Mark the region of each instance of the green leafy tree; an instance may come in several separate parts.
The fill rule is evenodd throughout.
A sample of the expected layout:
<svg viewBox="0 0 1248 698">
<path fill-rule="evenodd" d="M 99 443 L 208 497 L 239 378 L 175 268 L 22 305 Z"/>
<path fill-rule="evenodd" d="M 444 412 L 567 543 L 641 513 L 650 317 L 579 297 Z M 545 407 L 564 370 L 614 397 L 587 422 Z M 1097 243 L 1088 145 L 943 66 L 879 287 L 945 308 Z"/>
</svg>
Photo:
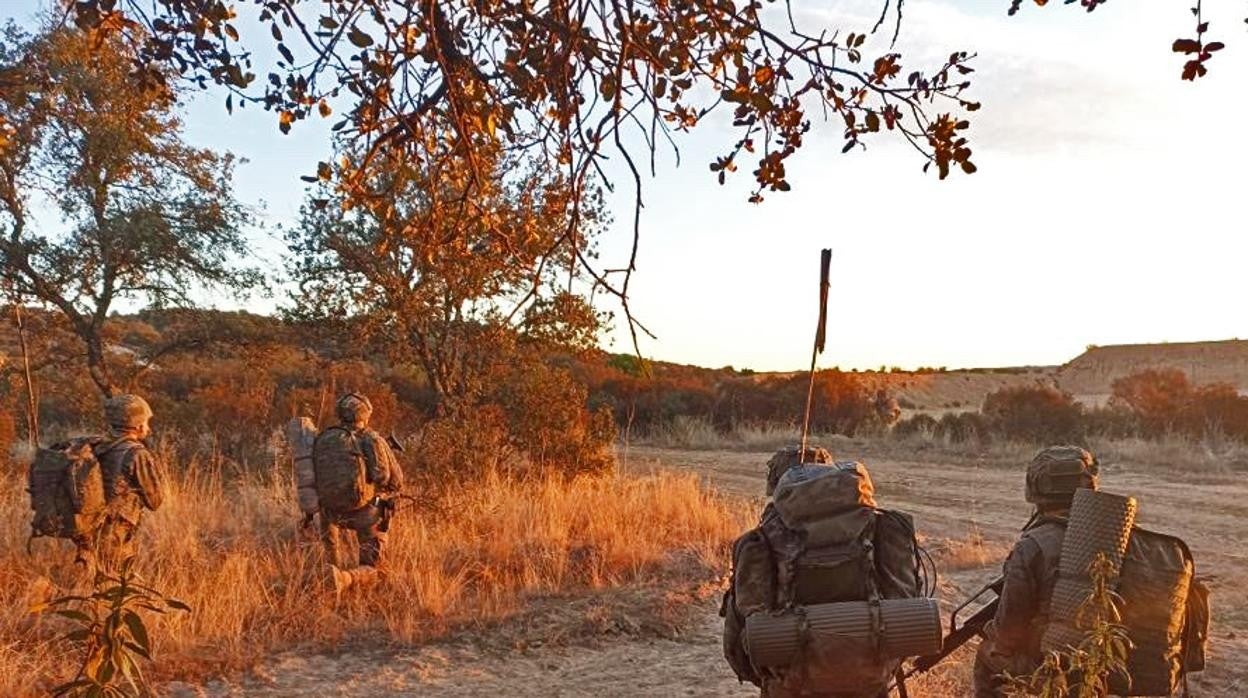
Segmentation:
<svg viewBox="0 0 1248 698">
<path fill-rule="evenodd" d="M 53 28 L 33 38 L 9 25 L 0 53 L 0 117 L 14 135 L 0 151 L 0 271 L 19 297 L 51 307 L 63 315 L 83 346 L 91 379 L 105 397 L 116 392 L 118 383 L 103 331 L 110 312 L 120 300 L 142 300 L 158 305 L 189 304 L 192 291 L 204 285 L 239 291 L 255 286 L 260 277 L 234 263 L 249 251 L 240 227 L 246 212 L 231 194 L 233 157 L 191 147 L 182 140 L 174 92 L 156 83 L 139 89 L 129 77 L 136 57 L 119 34 Z M 58 206 L 63 226 L 38 225 L 30 210 L 42 200 Z"/>
</svg>

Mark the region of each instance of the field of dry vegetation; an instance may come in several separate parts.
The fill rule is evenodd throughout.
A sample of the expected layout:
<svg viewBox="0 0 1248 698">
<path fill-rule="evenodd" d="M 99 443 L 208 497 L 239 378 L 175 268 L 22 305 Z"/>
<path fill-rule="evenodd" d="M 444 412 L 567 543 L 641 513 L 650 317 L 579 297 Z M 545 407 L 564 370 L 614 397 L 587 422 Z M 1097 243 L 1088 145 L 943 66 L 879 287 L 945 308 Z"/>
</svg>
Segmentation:
<svg viewBox="0 0 1248 698">
<path fill-rule="evenodd" d="M 767 452 L 787 437 L 782 427 L 723 435 L 719 443 L 690 423 L 617 449 L 620 466 L 616 474 L 521 481 L 487 473 L 436 493 L 427 482 L 413 489 L 427 494 L 416 509 L 402 512 L 385 553 L 386 577 L 374 588 L 334 595 L 317 540 L 300 535 L 286 472 L 244 474 L 194 461 L 176 464 L 164 507 L 144 522 L 142 574 L 159 589 L 192 605 L 194 613 L 155 622 L 156 661 L 150 673 L 173 695 L 300 695 L 331 690 L 344 695 L 400 694 L 440 695 L 511 694 L 621 695 L 676 692 L 688 695 L 752 695 L 752 687 L 738 684 L 720 655 L 717 603 L 727 569 L 727 543 L 755 521 Z M 1248 569 L 1241 551 L 1248 456 L 1239 445 L 1170 441 L 1117 440 L 1091 444 L 1103 461 L 1106 488 L 1140 497 L 1142 523 L 1191 541 L 1201 574 L 1213 574 L 1215 621 L 1211 667 L 1193 680 L 1193 696 L 1236 696 L 1248 680 L 1243 660 L 1248 654 Z M 1028 513 L 1021 497 L 1021 469 L 1036 447 L 1009 443 L 976 446 L 919 436 L 831 437 L 820 438 L 840 458 L 863 458 L 871 467 L 881 505 L 913 513 L 940 570 L 939 596 L 946 612 L 994 575 Z M 0 695 L 31 695 L 73 672 L 75 658 L 57 637 L 59 622 L 27 613 L 28 607 L 72 583 L 69 546 L 41 540 L 25 555 L 26 501 L 17 473 L 9 473 L 0 499 Z M 967 695 L 973 648 L 969 647 L 911 685 L 912 695 L 939 698 Z"/>
<path fill-rule="evenodd" d="M 456 629 L 485 628 L 523 612 L 528 601 L 556 594 L 590 594 L 621 585 L 656 588 L 653 612 L 680 614 L 679 604 L 665 597 L 683 588 L 716 581 L 721 573 L 727 544 L 745 524 L 743 508 L 705 488 L 691 474 L 660 474 L 648 477 L 604 476 L 517 482 L 484 472 L 471 486 L 425 500 L 418 510 L 401 512 L 385 550 L 385 578 L 366 594 L 347 593 L 335 598 L 317 540 L 299 536 L 291 489 L 285 473 L 271 477 L 231 475 L 188 462 L 169 483 L 165 506 L 144 520 L 140 573 L 156 588 L 191 605 L 194 612 L 154 623 L 157 662 L 150 673 L 159 680 L 196 681 L 250 667 L 264 657 L 283 650 L 317 651 L 332 648 L 401 646 L 437 639 Z M 64 627 L 56 620 L 30 615 L 29 607 L 73 583 L 70 549 L 63 541 L 36 540 L 32 557 L 25 553 L 28 512 L 23 481 L 11 471 L 0 485 L 0 696 L 34 695 L 73 674 L 75 657 L 55 637 Z"/>
</svg>

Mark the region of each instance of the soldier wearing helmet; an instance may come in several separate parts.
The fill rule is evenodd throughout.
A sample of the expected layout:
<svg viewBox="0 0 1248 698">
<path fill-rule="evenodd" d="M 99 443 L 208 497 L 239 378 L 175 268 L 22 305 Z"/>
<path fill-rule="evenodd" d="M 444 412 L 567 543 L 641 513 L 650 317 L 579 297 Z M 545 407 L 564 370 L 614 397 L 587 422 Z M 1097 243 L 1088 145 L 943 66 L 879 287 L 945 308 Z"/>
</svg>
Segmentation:
<svg viewBox="0 0 1248 698">
<path fill-rule="evenodd" d="M 996 698 L 1002 694 L 1000 675 L 1005 672 L 1017 675 L 1031 673 L 1042 661 L 1040 642 L 1047 623 L 1051 595 L 1057 579 L 1060 553 L 1074 493 L 1079 488 L 1097 489 L 1099 484 L 1099 466 L 1094 456 L 1085 449 L 1074 446 L 1052 446 L 1039 451 L 1028 466 L 1025 481 L 1025 499 L 1036 507 L 1021 536 L 1004 563 L 1004 583 L 996 616 L 985 628 L 974 666 L 974 694 L 976 698 Z"/>
<path fill-rule="evenodd" d="M 144 441 L 151 433 L 150 421 L 153 415 L 148 403 L 138 395 L 124 394 L 106 399 L 103 412 L 109 428 L 109 436 L 92 449 L 100 464 L 106 502 L 105 514 L 98 528 L 89 535 L 75 539 L 77 559 L 88 570 L 95 568 L 111 573 L 117 572 L 122 564 L 135 556 L 136 535 L 144 509 L 156 510 L 162 503 L 162 469 L 155 455 L 145 446 Z"/>
<path fill-rule="evenodd" d="M 381 557 L 381 550 L 384 542 L 382 498 L 385 494 L 400 492 L 404 483 L 403 473 L 387 440 L 368 426 L 373 410 L 372 404 L 366 396 L 358 393 L 350 393 L 339 399 L 335 408 L 341 424 L 334 428 L 340 436 L 344 433 L 357 450 L 353 454 L 361 460 L 366 482 L 377 495 L 360 507 L 346 510 L 334 506 L 318 486 L 322 504 L 320 520 L 322 539 L 332 566 L 335 586 L 340 590 L 353 584 L 374 580 Z M 348 572 L 339 568 L 339 536 L 342 529 L 354 531 L 359 545 L 359 567 Z"/>
<path fill-rule="evenodd" d="M 801 446 L 792 445 L 782 448 L 774 453 L 767 463 L 767 478 L 765 494 L 770 497 L 774 492 L 780 479 L 792 468 L 797 468 L 804 464 L 831 464 L 835 461 L 832 453 L 825 448 L 815 445 L 807 445 L 803 454 Z"/>
</svg>

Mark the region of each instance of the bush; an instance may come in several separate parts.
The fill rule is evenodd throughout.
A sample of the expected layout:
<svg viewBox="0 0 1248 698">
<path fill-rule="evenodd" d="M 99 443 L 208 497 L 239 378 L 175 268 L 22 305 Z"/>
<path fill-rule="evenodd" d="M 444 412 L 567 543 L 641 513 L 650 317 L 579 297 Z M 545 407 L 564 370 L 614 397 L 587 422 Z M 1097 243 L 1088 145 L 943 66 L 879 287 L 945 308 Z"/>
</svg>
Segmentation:
<svg viewBox="0 0 1248 698">
<path fill-rule="evenodd" d="M 1137 415 L 1144 429 L 1150 434 L 1159 435 L 1175 430 L 1186 405 L 1191 399 L 1192 387 L 1185 373 L 1177 369 L 1147 369 L 1112 381 L 1110 405 L 1129 409 Z"/>
<path fill-rule="evenodd" d="M 1092 436 L 1109 439 L 1117 439 L 1138 437 L 1141 433 L 1141 424 L 1137 414 L 1128 408 L 1112 405 L 1105 407 L 1086 409 L 1083 414 L 1084 430 L 1087 436 Z"/>
<path fill-rule="evenodd" d="M 934 434 L 937 426 L 937 420 L 929 414 L 919 413 L 901 420 L 893 426 L 892 433 L 899 437 L 905 438 L 915 436 L 928 436 Z"/>
<path fill-rule="evenodd" d="M 936 437 L 952 443 L 986 443 L 990 438 L 990 426 L 988 420 L 978 412 L 945 413 L 936 424 L 933 433 Z"/>
<path fill-rule="evenodd" d="M 1037 443 L 1075 442 L 1083 438 L 1082 408 L 1070 394 L 1048 386 L 1019 386 L 999 390 L 989 394 L 985 400 L 982 411 L 991 424 L 994 432 L 1008 439 Z"/>
<path fill-rule="evenodd" d="M 1225 383 L 1216 383 L 1194 386 L 1183 372 L 1177 369 L 1147 369 L 1116 380 L 1112 384 L 1111 407 L 1134 414 L 1144 435 L 1155 438 L 1171 433 L 1180 433 L 1198 438 L 1213 434 L 1228 436 L 1243 441 L 1248 440 L 1248 397 L 1241 396 L 1234 387 Z"/>
<path fill-rule="evenodd" d="M 587 409 L 587 392 L 585 387 L 576 381 L 568 370 L 550 365 L 534 357 L 515 363 L 488 398 L 500 407 L 505 419 L 508 443 L 541 470 L 554 469 L 568 474 L 605 471 L 613 465 L 613 457 L 609 450 L 617 435 L 610 408 L 602 407 L 592 412 Z"/>
</svg>

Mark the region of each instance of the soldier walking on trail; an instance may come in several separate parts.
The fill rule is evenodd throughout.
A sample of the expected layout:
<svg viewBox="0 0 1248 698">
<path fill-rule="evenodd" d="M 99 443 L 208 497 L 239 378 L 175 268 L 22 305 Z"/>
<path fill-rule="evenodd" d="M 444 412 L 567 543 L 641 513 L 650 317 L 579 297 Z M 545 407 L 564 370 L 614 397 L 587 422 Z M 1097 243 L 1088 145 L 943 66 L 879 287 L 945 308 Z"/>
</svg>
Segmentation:
<svg viewBox="0 0 1248 698">
<path fill-rule="evenodd" d="M 1077 488 L 1098 489 L 1099 469 L 1096 458 L 1085 449 L 1073 446 L 1051 446 L 1040 451 L 1031 462 L 1026 472 L 1025 499 L 1035 505 L 1035 510 L 1023 533 L 1004 563 L 1004 583 L 996 616 L 986 626 L 974 665 L 974 694 L 976 698 L 999 698 L 1002 694 L 1001 673 L 1021 675 L 1032 673 L 1042 661 L 1041 642 L 1048 620 L 1051 597 L 1058 577 L 1059 559 L 1074 494 Z"/>
<path fill-rule="evenodd" d="M 385 503 L 382 495 L 399 492 L 403 485 L 403 473 L 387 441 L 368 426 L 373 409 L 368 397 L 350 392 L 339 400 L 336 408 L 340 423 L 321 432 L 313 446 L 313 463 L 317 495 L 321 512 L 321 535 L 333 571 L 335 587 L 340 591 L 353 584 L 365 584 L 375 579 L 385 535 Z M 340 569 L 339 546 L 340 529 L 354 530 L 359 546 L 359 567 L 350 571 Z"/>
<path fill-rule="evenodd" d="M 732 579 L 721 606 L 724 656 L 739 679 L 759 685 L 765 698 L 884 698 L 902 660 L 880 654 L 883 625 L 871 620 L 861 635 L 810 632 L 811 614 L 837 606 L 868 614 L 891 600 L 918 599 L 929 591 L 921 565 L 912 517 L 877 507 L 869 471 L 863 464 L 852 461 L 835 462 L 829 451 L 812 445 L 803 454 L 800 447 L 783 448 L 768 461 L 767 494 L 771 497 L 757 525 L 734 542 Z M 801 658 L 786 664 L 769 664 L 748 639 L 750 622 L 762 618 L 799 618 L 792 631 L 765 631 L 768 646 L 791 644 L 778 654 Z"/>
<path fill-rule="evenodd" d="M 76 561 L 88 571 L 99 570 L 115 574 L 124 562 L 136 556 L 136 536 L 143 510 L 157 510 L 162 502 L 161 468 L 156 456 L 142 443 L 151 433 L 150 421 L 153 415 L 148 403 L 137 395 L 124 394 L 109 398 L 103 407 L 110 432 L 109 438 L 92 442 L 92 450 L 100 465 L 106 508 L 97 528 L 73 539 L 77 549 Z"/>
</svg>

